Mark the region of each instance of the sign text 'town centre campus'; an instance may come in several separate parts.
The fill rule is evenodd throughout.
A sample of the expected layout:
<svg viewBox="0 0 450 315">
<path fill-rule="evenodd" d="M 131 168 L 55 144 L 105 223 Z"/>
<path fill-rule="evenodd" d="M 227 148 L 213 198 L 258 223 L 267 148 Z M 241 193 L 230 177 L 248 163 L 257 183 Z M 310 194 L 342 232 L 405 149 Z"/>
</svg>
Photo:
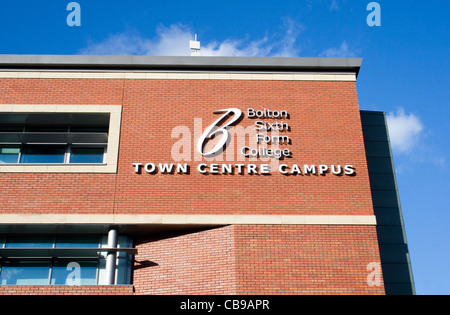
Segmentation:
<svg viewBox="0 0 450 315">
<path fill-rule="evenodd" d="M 203 157 L 212 159 L 223 154 L 235 136 L 242 139 L 236 143 L 245 143 L 245 139 L 250 138 L 250 142 L 256 145 L 243 145 L 237 148 L 237 153 L 242 159 L 253 160 L 261 159 L 270 162 L 265 164 L 243 163 L 199 163 L 196 168 L 199 174 L 220 174 L 233 175 L 256 174 L 269 175 L 274 172 L 278 172 L 284 175 L 320 175 L 325 176 L 329 174 L 340 176 L 356 176 L 355 169 L 351 164 L 340 165 L 318 164 L 286 164 L 286 160 L 292 157 L 292 152 L 287 148 L 280 148 L 280 145 L 291 145 L 291 138 L 287 135 L 290 130 L 290 125 L 285 121 L 290 119 L 289 113 L 285 110 L 280 111 L 267 109 L 261 110 L 247 109 L 247 118 L 252 119 L 257 119 L 251 127 L 251 129 L 235 128 L 242 121 L 244 114 L 239 108 L 217 110 L 213 114 L 224 114 L 207 128 L 203 132 L 196 145 L 197 152 Z M 133 163 L 135 173 L 162 174 L 191 174 L 191 166 L 186 163 L 167 163 L 150 162 L 146 163 Z M 215 145 L 206 151 L 207 142 L 214 139 Z M 179 141 L 192 141 L 188 138 Z M 266 121 L 262 119 L 271 119 Z"/>
</svg>

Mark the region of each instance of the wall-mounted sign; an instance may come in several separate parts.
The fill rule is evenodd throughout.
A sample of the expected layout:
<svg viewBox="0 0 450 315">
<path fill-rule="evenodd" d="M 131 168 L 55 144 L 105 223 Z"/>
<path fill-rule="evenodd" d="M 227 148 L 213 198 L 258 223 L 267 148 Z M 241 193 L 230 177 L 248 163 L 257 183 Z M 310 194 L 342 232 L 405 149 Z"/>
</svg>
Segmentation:
<svg viewBox="0 0 450 315">
<path fill-rule="evenodd" d="M 285 159 L 292 157 L 292 153 L 289 147 L 292 142 L 289 134 L 291 127 L 288 123 L 290 116 L 286 110 L 274 110 L 268 109 L 258 110 L 247 108 L 247 118 L 254 121 L 252 129 L 235 127 L 243 120 L 244 114 L 240 109 L 232 108 L 214 111 L 214 114 L 222 114 L 219 118 L 205 129 L 196 143 L 196 151 L 206 159 L 216 157 L 223 154 L 232 141 L 234 136 L 242 139 L 235 143 L 246 143 L 237 149 L 238 161 L 247 159 L 271 161 L 257 164 L 232 161 L 232 163 L 198 163 L 195 170 L 201 174 L 213 174 L 234 175 L 255 174 L 268 175 L 275 172 L 285 175 L 325 175 L 330 174 L 338 176 L 355 176 L 355 168 L 350 164 L 343 165 L 313 164 L 304 165 L 284 163 Z M 191 166 L 186 163 L 133 163 L 135 173 L 162 174 L 191 174 Z M 213 142 L 212 147 L 207 148 L 209 140 Z"/>
</svg>

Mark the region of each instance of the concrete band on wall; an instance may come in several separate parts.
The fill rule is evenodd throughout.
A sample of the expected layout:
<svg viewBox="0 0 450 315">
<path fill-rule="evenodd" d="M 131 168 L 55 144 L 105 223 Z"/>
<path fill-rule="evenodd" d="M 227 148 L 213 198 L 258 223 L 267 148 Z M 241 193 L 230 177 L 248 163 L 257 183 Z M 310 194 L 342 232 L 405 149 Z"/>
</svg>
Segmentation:
<svg viewBox="0 0 450 315">
<path fill-rule="evenodd" d="M 158 224 L 162 225 L 167 224 L 218 225 L 241 224 L 260 224 L 283 225 L 376 225 L 376 221 L 375 216 L 339 215 L 334 216 L 332 215 L 138 215 L 90 214 L 89 215 L 81 214 L 29 214 L 25 215 L 17 214 L 2 214 L 0 217 L 1 224 L 120 224 Z"/>
</svg>

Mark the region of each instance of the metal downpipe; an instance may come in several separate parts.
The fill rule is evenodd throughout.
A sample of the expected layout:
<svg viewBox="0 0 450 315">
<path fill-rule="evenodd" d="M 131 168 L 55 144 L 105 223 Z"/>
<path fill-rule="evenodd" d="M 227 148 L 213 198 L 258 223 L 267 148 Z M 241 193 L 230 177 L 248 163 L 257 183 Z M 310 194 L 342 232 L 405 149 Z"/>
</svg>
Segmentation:
<svg viewBox="0 0 450 315">
<path fill-rule="evenodd" d="M 115 251 L 108 251 L 106 259 L 106 285 L 114 285 L 115 283 L 115 274 L 116 266 L 117 252 Z M 113 249 L 117 248 L 118 242 L 118 227 L 112 227 L 109 229 L 108 236 L 107 247 Z"/>
</svg>

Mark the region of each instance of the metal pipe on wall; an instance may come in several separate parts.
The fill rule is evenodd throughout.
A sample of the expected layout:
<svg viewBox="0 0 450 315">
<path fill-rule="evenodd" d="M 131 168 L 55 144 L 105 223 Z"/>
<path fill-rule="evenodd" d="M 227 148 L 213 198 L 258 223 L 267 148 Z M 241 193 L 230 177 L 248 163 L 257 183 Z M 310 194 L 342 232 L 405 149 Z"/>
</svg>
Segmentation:
<svg viewBox="0 0 450 315">
<path fill-rule="evenodd" d="M 106 259 L 106 285 L 114 285 L 115 283 L 115 272 L 116 266 L 117 252 L 115 251 L 108 251 Z M 117 248 L 118 240 L 118 227 L 114 226 L 109 228 L 108 235 L 107 247 L 113 249 Z"/>
</svg>

